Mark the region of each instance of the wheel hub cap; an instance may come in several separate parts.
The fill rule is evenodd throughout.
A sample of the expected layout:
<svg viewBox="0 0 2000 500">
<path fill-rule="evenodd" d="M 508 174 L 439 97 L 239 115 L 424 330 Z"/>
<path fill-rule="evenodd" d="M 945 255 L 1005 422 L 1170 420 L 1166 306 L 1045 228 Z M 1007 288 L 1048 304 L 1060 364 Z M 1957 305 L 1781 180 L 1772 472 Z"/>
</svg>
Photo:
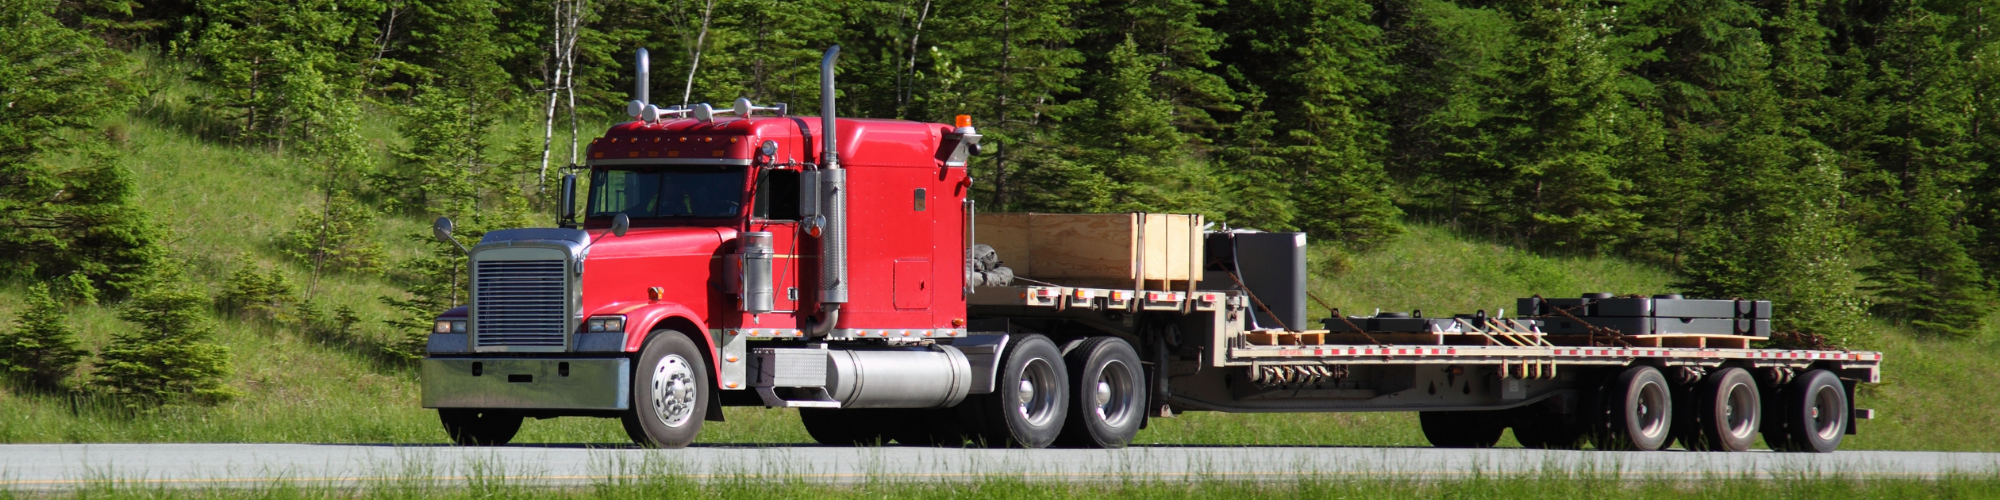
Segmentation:
<svg viewBox="0 0 2000 500">
<path fill-rule="evenodd" d="M 652 404 L 659 420 L 668 427 L 678 427 L 686 424 L 691 418 L 694 411 L 697 393 L 694 374 L 689 363 L 679 355 L 668 355 L 659 360 L 654 367 L 651 388 Z"/>
</svg>

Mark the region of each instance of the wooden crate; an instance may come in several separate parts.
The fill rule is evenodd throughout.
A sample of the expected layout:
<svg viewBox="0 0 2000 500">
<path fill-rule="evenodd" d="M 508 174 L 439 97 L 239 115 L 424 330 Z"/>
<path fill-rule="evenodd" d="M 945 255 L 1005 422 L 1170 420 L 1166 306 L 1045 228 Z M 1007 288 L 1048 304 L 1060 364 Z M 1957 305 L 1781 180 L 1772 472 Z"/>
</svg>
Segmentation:
<svg viewBox="0 0 2000 500">
<path fill-rule="evenodd" d="M 1185 287 L 1192 290 L 1191 282 L 1200 280 L 1203 259 L 1202 228 L 1206 221 L 1199 215 L 1167 214 L 1084 214 L 984 213 L 976 215 L 975 242 L 990 245 L 997 251 L 1002 262 L 1018 276 L 1061 283 L 1111 287 Z"/>
<path fill-rule="evenodd" d="M 1243 334 L 1246 342 L 1251 345 L 1273 346 L 1280 345 L 1283 340 L 1283 332 L 1271 331 L 1259 331 L 1255 332 L 1247 332 Z"/>
</svg>

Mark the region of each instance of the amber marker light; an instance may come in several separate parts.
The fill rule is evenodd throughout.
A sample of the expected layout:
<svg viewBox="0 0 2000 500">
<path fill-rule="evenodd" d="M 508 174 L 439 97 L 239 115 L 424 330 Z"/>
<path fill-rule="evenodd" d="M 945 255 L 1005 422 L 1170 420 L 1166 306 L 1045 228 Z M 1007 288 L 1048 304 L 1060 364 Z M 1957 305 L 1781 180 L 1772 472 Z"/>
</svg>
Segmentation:
<svg viewBox="0 0 2000 500">
<path fill-rule="evenodd" d="M 655 301 L 662 300 L 664 293 L 664 287 L 650 287 L 647 291 L 649 299 Z"/>
<path fill-rule="evenodd" d="M 955 120 L 955 127 L 971 127 L 971 115 L 960 114 L 962 115 L 956 115 Z"/>
</svg>

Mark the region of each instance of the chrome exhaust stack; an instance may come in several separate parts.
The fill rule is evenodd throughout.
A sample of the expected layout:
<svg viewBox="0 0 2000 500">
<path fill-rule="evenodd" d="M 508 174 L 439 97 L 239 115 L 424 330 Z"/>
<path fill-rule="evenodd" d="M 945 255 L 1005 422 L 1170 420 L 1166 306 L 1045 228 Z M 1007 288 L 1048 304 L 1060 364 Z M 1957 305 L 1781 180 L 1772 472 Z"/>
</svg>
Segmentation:
<svg viewBox="0 0 2000 500">
<path fill-rule="evenodd" d="M 822 209 L 826 222 L 821 238 L 822 254 L 822 265 L 820 298 L 829 323 L 833 320 L 832 311 L 848 301 L 848 281 L 847 234 L 844 171 L 841 167 L 838 153 L 835 104 L 835 65 L 841 48 L 836 45 L 826 51 L 822 61 L 821 76 L 821 130 L 823 149 L 819 174 Z"/>
</svg>

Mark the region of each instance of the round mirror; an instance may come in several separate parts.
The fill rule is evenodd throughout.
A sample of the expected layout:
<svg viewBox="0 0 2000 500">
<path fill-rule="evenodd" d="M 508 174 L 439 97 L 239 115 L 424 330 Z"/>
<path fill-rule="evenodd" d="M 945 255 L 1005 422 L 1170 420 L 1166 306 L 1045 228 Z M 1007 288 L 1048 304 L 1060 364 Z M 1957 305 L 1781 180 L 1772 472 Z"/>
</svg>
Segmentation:
<svg viewBox="0 0 2000 500">
<path fill-rule="evenodd" d="M 453 221 L 446 217 L 440 217 L 433 222 L 433 236 L 437 241 L 447 243 L 453 243 L 454 241 L 451 235 L 455 228 Z"/>
<path fill-rule="evenodd" d="M 611 229 L 612 233 L 616 236 L 621 237 L 625 235 L 629 229 L 630 223 L 630 219 L 625 213 L 617 213 L 614 217 Z"/>
</svg>

